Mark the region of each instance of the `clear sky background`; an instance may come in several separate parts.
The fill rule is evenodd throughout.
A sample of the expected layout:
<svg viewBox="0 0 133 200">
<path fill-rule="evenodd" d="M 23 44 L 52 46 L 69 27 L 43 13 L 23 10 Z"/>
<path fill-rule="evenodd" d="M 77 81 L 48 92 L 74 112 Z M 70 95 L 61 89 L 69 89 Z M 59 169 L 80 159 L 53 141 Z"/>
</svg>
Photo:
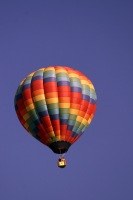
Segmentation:
<svg viewBox="0 0 133 200">
<path fill-rule="evenodd" d="M 0 69 L 1 73 L 0 80 L 0 137 L 0 200 L 64 200 L 72 199 L 77 200 L 133 200 L 133 89 L 133 0 L 22 0 L 14 0 L 10 1 L 4 0 L 0 0 Z M 48 66 L 51 65 L 65 65 L 81 71 L 90 78 L 94 85 L 98 96 L 97 111 L 92 123 L 81 138 L 70 148 L 66 156 L 67 162 L 67 166 L 64 170 L 57 167 L 57 160 L 58 156 L 45 146 L 38 142 L 26 132 L 19 122 L 16 115 L 14 107 L 14 96 L 17 88 L 21 80 L 31 72 L 39 68 Z"/>
</svg>

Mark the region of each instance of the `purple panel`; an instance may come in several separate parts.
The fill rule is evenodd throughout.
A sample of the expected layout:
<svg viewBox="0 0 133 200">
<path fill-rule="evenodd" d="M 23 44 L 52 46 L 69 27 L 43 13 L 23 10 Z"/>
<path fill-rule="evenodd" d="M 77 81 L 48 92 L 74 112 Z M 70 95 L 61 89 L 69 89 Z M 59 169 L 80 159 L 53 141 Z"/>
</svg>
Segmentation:
<svg viewBox="0 0 133 200">
<path fill-rule="evenodd" d="M 77 92 L 82 93 L 82 89 L 78 87 L 71 87 L 71 92 Z"/>
<path fill-rule="evenodd" d="M 93 104 L 97 103 L 96 102 L 94 99 L 90 99 L 90 103 Z"/>
<path fill-rule="evenodd" d="M 56 78 L 54 77 L 50 77 L 42 79 L 44 80 L 44 83 L 49 82 L 56 82 Z"/>
<path fill-rule="evenodd" d="M 43 76 L 39 75 L 37 76 L 33 76 L 32 81 L 37 80 L 42 80 L 43 78 Z"/>
<path fill-rule="evenodd" d="M 83 100 L 86 100 L 90 102 L 90 97 L 87 95 L 83 94 L 82 97 Z"/>
<path fill-rule="evenodd" d="M 15 109 L 17 112 L 18 107 L 16 103 L 15 105 Z"/>
<path fill-rule="evenodd" d="M 17 101 L 22 98 L 22 94 L 18 94 L 17 96 L 16 94 L 15 101 Z"/>
<path fill-rule="evenodd" d="M 73 128 L 73 126 L 72 125 L 68 125 L 67 128 L 67 130 L 72 130 Z"/>
<path fill-rule="evenodd" d="M 63 125 L 68 124 L 68 119 L 60 119 L 60 124 Z"/>
<path fill-rule="evenodd" d="M 37 126 L 41 124 L 41 121 L 39 119 L 37 120 L 38 119 L 34 120 L 34 124 L 38 125 Z"/>
<path fill-rule="evenodd" d="M 39 117 L 44 117 L 49 115 L 47 109 L 46 111 L 38 112 Z"/>
<path fill-rule="evenodd" d="M 31 87 L 31 84 L 26 84 L 22 86 L 22 91 L 26 89 Z"/>
<path fill-rule="evenodd" d="M 75 132 L 72 132 L 71 135 L 71 137 L 75 138 L 79 135 Z"/>
<path fill-rule="evenodd" d="M 60 81 L 56 83 L 58 84 L 56 85 L 61 86 L 70 86 L 70 82 L 66 81 Z"/>
<path fill-rule="evenodd" d="M 59 119 L 59 114 L 53 114 L 55 115 L 50 115 L 50 119 L 52 120 L 56 120 Z"/>
</svg>

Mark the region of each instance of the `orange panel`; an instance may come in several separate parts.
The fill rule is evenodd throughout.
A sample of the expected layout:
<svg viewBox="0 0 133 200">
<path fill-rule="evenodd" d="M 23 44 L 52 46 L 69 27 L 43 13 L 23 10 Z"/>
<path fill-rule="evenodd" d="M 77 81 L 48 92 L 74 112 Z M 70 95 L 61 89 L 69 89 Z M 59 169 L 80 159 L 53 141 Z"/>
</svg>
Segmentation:
<svg viewBox="0 0 133 200">
<path fill-rule="evenodd" d="M 69 103 L 70 101 L 70 97 L 59 97 L 59 103 Z"/>
<path fill-rule="evenodd" d="M 81 105 L 82 104 L 71 103 L 70 106 L 71 108 L 79 110 L 79 109 Z"/>
<path fill-rule="evenodd" d="M 25 106 L 26 106 L 33 103 L 33 102 L 32 98 L 28 99 L 24 101 Z"/>
<path fill-rule="evenodd" d="M 58 93 L 56 92 L 50 92 L 45 94 L 47 99 L 52 98 L 58 97 Z"/>
<path fill-rule="evenodd" d="M 38 89 L 40 90 L 33 91 L 32 94 L 33 97 L 39 95 L 44 94 L 44 90 L 42 89 Z"/>
</svg>

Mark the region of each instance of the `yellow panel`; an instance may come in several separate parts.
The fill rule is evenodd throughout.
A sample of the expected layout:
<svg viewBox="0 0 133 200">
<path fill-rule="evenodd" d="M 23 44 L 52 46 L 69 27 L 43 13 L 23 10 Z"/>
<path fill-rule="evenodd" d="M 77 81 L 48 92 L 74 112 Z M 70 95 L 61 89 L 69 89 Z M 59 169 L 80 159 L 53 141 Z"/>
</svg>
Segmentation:
<svg viewBox="0 0 133 200">
<path fill-rule="evenodd" d="M 81 80 L 81 84 L 84 84 L 89 85 L 88 81 L 86 80 Z"/>
<path fill-rule="evenodd" d="M 54 67 L 50 66 L 46 68 L 45 68 L 44 72 L 45 70 L 45 72 L 51 70 L 55 71 L 54 70 Z"/>
<path fill-rule="evenodd" d="M 91 119 L 89 117 L 88 124 L 92 123 L 91 122 Z"/>
<path fill-rule="evenodd" d="M 74 77 L 79 78 L 79 75 L 78 75 L 74 73 L 70 73 L 69 76 L 69 78 L 73 77 L 72 78 Z"/>
<path fill-rule="evenodd" d="M 90 88 L 93 89 L 94 89 L 94 88 L 93 84 L 89 84 Z"/>
<path fill-rule="evenodd" d="M 24 82 L 26 78 L 25 78 L 21 81 L 20 85 L 22 85 Z"/>
<path fill-rule="evenodd" d="M 48 133 L 50 136 L 50 137 L 54 137 L 55 136 L 54 131 L 52 131 Z"/>
<path fill-rule="evenodd" d="M 27 106 L 26 109 L 28 111 L 32 110 L 33 108 L 34 110 L 34 106 L 35 105 L 31 104 Z"/>
<path fill-rule="evenodd" d="M 38 95 L 34 97 L 33 96 L 33 101 L 36 102 L 42 100 L 46 99 L 45 98 L 44 94 L 40 94 L 42 95 Z"/>
<path fill-rule="evenodd" d="M 30 126 L 26 123 L 25 122 L 24 126 L 27 130 L 29 127 Z"/>
<path fill-rule="evenodd" d="M 56 141 L 59 141 L 60 139 L 60 135 L 58 136 L 54 136 L 56 137 Z"/>
<path fill-rule="evenodd" d="M 79 116 L 78 116 L 76 120 L 76 121 L 80 122 L 86 126 L 88 123 L 88 121 L 86 119 Z"/>
<path fill-rule="evenodd" d="M 30 116 L 27 112 L 23 117 L 25 121 L 30 117 Z"/>
<path fill-rule="evenodd" d="M 77 115 L 79 111 L 79 110 L 74 109 L 70 109 L 70 114 L 74 114 Z"/>
<path fill-rule="evenodd" d="M 82 122 L 82 124 L 86 125 L 88 122 L 86 119 L 83 119 Z"/>
<path fill-rule="evenodd" d="M 56 74 L 63 72 L 67 74 L 66 70 L 64 69 L 56 69 Z"/>
<path fill-rule="evenodd" d="M 45 70 L 45 68 L 41 68 L 37 71 Z"/>
<path fill-rule="evenodd" d="M 83 118 L 83 117 L 78 116 L 76 119 L 76 121 L 82 122 Z"/>
<path fill-rule="evenodd" d="M 35 71 L 31 73 L 26 77 L 32 77 L 36 71 Z"/>
<path fill-rule="evenodd" d="M 90 83 L 86 80 L 81 80 L 81 84 L 83 84 L 84 86 L 84 84 L 89 86 L 90 88 L 94 89 L 94 88 L 93 84 Z"/>
<path fill-rule="evenodd" d="M 70 108 L 70 103 L 59 103 L 59 108 Z"/>
<path fill-rule="evenodd" d="M 48 98 L 50 99 L 46 99 L 47 104 L 48 104 L 58 103 L 58 98 Z"/>
</svg>

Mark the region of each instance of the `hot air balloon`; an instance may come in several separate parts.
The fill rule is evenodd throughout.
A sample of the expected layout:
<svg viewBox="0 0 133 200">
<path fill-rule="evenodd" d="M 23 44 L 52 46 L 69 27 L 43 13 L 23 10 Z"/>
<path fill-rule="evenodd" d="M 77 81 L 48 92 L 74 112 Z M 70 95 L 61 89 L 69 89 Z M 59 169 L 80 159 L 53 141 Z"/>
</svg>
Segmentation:
<svg viewBox="0 0 133 200">
<path fill-rule="evenodd" d="M 49 147 L 54 153 L 59 154 L 58 165 L 59 167 L 64 168 L 66 165 L 66 161 L 63 154 L 67 152 L 69 148 L 83 133 L 87 127 L 91 122 L 93 117 L 96 110 L 96 101 L 97 99 L 95 90 L 93 85 L 91 81 L 84 75 L 80 72 L 71 68 L 67 67 L 59 66 L 51 66 L 39 69 L 30 74 L 25 78 L 23 79 L 18 88 L 15 97 L 15 109 L 20 122 L 25 129 L 34 137 L 42 143 Z"/>
</svg>

